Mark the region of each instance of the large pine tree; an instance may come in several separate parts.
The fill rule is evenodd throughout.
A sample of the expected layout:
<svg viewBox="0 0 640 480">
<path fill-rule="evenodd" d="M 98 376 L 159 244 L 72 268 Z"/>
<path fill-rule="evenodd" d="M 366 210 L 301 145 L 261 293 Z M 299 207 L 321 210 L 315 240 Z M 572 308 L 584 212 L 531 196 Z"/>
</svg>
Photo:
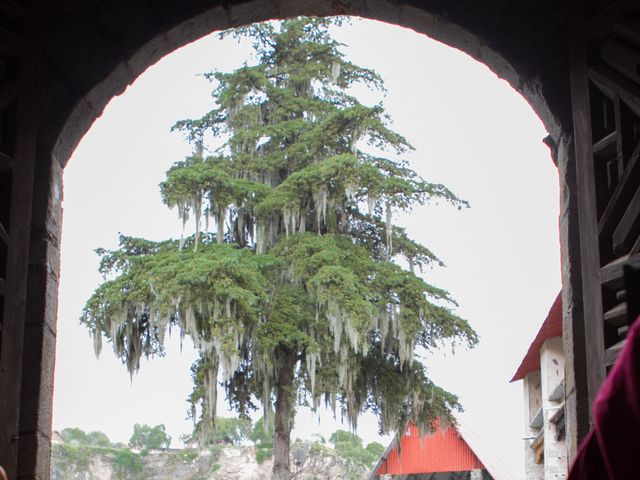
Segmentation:
<svg viewBox="0 0 640 480">
<path fill-rule="evenodd" d="M 401 431 L 409 420 L 429 431 L 433 418 L 451 419 L 451 411 L 459 407 L 456 397 L 431 383 L 421 362 L 414 361 L 415 348 L 433 349 L 445 340 L 473 347 L 478 338 L 468 324 L 449 309 L 456 304 L 448 294 L 415 274 L 414 269 L 441 263 L 430 250 L 410 239 L 402 228 L 393 225 L 393 213 L 437 199 L 461 207 L 467 205 L 444 186 L 424 181 L 399 158 L 412 146 L 391 128 L 381 105 L 365 106 L 348 92 L 355 83 L 382 90 L 382 80 L 374 71 L 349 63 L 329 34 L 330 19 L 299 18 L 278 23 L 262 23 L 232 31 L 233 35 L 252 39 L 257 61 L 229 73 L 212 73 L 214 108 L 201 118 L 176 123 L 194 145 L 194 154 L 170 168 L 160 190 L 166 206 L 176 207 L 183 222 L 195 219 L 195 233 L 178 241 L 155 242 L 122 236 L 119 250 L 98 250 L 105 280 L 88 301 L 81 320 L 92 330 L 97 353 L 105 336 L 131 373 L 138 370 L 140 356 L 162 354 L 165 331 L 171 325 L 192 338 L 201 356 L 192 369 L 194 389 L 190 399 L 203 432 L 214 420 L 219 379 L 231 404 L 244 416 L 259 401 L 266 412 L 275 409 L 274 479 L 289 479 L 289 440 L 296 405 L 331 405 L 355 427 L 359 413 L 368 410 L 378 413 L 381 431 Z M 208 156 L 211 133 L 226 142 Z"/>
</svg>

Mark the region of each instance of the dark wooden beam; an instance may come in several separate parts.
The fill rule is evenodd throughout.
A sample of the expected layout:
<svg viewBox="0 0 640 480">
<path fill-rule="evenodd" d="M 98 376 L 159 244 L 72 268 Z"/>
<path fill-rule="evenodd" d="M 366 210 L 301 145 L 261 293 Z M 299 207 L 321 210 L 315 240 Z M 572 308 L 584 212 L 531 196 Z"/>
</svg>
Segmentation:
<svg viewBox="0 0 640 480">
<path fill-rule="evenodd" d="M 621 100 L 625 102 L 639 117 L 640 115 L 640 87 L 630 80 L 605 65 L 594 65 L 589 70 L 589 78 L 598 86 L 607 91 L 615 91 L 619 95 Z"/>
<path fill-rule="evenodd" d="M 616 131 L 610 133 L 598 141 L 593 145 L 593 149 L 594 153 L 599 154 L 607 151 L 612 148 L 615 149 L 615 144 L 617 135 Z"/>
<path fill-rule="evenodd" d="M 9 235 L 4 226 L 0 221 L 0 241 L 5 242 L 3 243 L 7 246 L 9 245 L 10 241 Z"/>
<path fill-rule="evenodd" d="M 591 407 L 605 376 L 604 327 L 602 298 L 600 280 L 600 265 L 598 225 L 598 210 L 595 190 L 596 186 L 592 138 L 589 75 L 587 60 L 587 32 L 588 28 L 585 24 L 582 0 L 569 0 L 569 9 L 570 73 L 571 97 L 577 176 L 581 260 L 583 291 L 584 325 L 584 345 L 574 345 L 575 349 L 584 349 L 586 384 L 588 403 Z"/>
<path fill-rule="evenodd" d="M 624 268 L 624 274 L 625 288 L 628 293 L 628 323 L 632 325 L 640 315 L 640 266 L 628 263 Z"/>
<path fill-rule="evenodd" d="M 616 186 L 618 185 L 620 179 L 623 177 L 626 163 L 626 158 L 623 152 L 623 132 L 626 131 L 625 127 L 626 125 L 623 118 L 622 109 L 620 98 L 616 96 L 614 103 L 614 110 L 616 131 L 616 140 L 615 145 L 616 147 L 615 151 L 617 171 Z"/>
<path fill-rule="evenodd" d="M 15 164 L 13 170 L 9 227 L 10 239 L 7 260 L 2 333 L 0 341 L 0 463 L 5 469 L 9 478 L 39 478 L 34 475 L 18 477 L 18 461 L 19 431 L 26 302 L 27 281 L 31 227 L 34 175 L 38 129 L 39 85 L 42 58 L 44 29 L 42 11 L 43 4 L 38 5 L 28 2 L 29 13 L 25 13 L 21 43 L 24 48 L 20 61 L 18 102 L 15 123 Z M 0 33 L 0 50 L 5 47 Z M 32 454 L 37 455 L 38 451 L 34 449 Z"/>
<path fill-rule="evenodd" d="M 590 19 L 586 24 L 586 37 L 593 42 L 598 42 L 603 40 L 612 31 L 617 20 L 628 9 L 631 4 L 631 0 L 617 0 L 606 8 Z"/>
<path fill-rule="evenodd" d="M 606 367 L 610 367 L 614 365 L 626 341 L 623 339 L 606 350 L 605 357 Z"/>
<path fill-rule="evenodd" d="M 640 252 L 640 235 L 632 247 L 630 252 L 629 255 L 632 256 Z"/>
<path fill-rule="evenodd" d="M 16 34 L 5 28 L 0 27 L 0 56 L 7 58 L 12 58 L 17 56 L 20 52 L 20 39 Z"/>
<path fill-rule="evenodd" d="M 629 252 L 640 234 L 640 188 L 638 188 L 629 203 L 626 207 L 622 216 L 618 224 L 613 233 L 613 244 L 614 252 L 620 255 Z"/>
<path fill-rule="evenodd" d="M 637 69 L 638 59 L 637 54 L 637 50 L 626 44 L 615 39 L 609 39 L 600 46 L 601 58 L 611 68 L 626 77 L 636 82 L 640 82 L 640 74 Z"/>
<path fill-rule="evenodd" d="M 605 235 L 610 234 L 619 222 L 637 187 L 637 181 L 640 176 L 640 143 L 631 156 L 625 169 L 599 221 L 599 231 L 601 235 Z"/>
<path fill-rule="evenodd" d="M 16 98 L 18 91 L 18 86 L 17 82 L 5 81 L 0 82 L 0 110 L 4 109 L 10 102 Z"/>
<path fill-rule="evenodd" d="M 640 266 L 640 254 L 637 254 L 623 257 L 615 260 L 600 269 L 600 277 L 603 287 L 611 291 L 618 291 L 624 287 L 624 278 L 623 270 L 625 264 Z"/>
<path fill-rule="evenodd" d="M 23 6 L 13 0 L 2 0 L 0 3 L 0 15 L 10 18 L 18 18 L 24 14 Z"/>
<path fill-rule="evenodd" d="M 637 44 L 640 44 L 640 19 L 628 16 L 620 18 L 614 23 L 613 27 L 613 31 L 625 38 Z"/>
<path fill-rule="evenodd" d="M 6 154 L 2 152 L 0 152 L 0 173 L 2 173 L 14 167 L 14 162 L 12 158 Z"/>
<path fill-rule="evenodd" d="M 619 304 L 607 311 L 604 315 L 604 320 L 608 323 L 616 327 L 621 327 L 627 324 L 627 304 L 628 303 L 624 302 Z"/>
</svg>

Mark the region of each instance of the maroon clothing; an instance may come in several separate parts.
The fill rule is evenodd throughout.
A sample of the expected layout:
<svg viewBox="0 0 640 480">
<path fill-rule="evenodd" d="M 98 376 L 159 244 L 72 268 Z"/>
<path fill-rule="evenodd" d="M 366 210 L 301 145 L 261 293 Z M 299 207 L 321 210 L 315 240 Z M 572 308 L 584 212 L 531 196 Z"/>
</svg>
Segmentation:
<svg viewBox="0 0 640 480">
<path fill-rule="evenodd" d="M 640 478 L 640 321 L 636 320 L 628 332 L 627 339 L 619 358 L 599 392 L 593 406 L 594 428 L 582 444 L 569 474 L 568 480 L 628 480 Z"/>
</svg>

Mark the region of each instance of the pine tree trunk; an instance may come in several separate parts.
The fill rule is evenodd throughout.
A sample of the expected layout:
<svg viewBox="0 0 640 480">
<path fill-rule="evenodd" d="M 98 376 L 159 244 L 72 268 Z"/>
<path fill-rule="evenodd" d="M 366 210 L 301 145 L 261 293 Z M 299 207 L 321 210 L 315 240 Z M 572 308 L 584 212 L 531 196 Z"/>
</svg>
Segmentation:
<svg viewBox="0 0 640 480">
<path fill-rule="evenodd" d="M 276 353 L 278 364 L 278 373 L 276 393 L 275 416 L 275 428 L 274 461 L 272 475 L 272 480 L 290 480 L 292 477 L 290 469 L 290 435 L 293 424 L 294 395 L 293 394 L 293 381 L 295 362 L 295 352 L 285 348 L 279 348 Z"/>
</svg>

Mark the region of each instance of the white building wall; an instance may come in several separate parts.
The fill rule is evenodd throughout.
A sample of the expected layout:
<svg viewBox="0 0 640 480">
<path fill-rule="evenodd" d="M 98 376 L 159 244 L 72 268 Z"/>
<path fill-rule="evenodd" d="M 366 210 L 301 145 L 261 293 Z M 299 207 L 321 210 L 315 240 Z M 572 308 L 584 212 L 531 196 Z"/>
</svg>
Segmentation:
<svg viewBox="0 0 640 480">
<path fill-rule="evenodd" d="M 531 447 L 532 438 L 536 437 L 539 431 L 538 429 L 531 428 L 531 423 L 534 417 L 542 405 L 542 394 L 540 370 L 526 375 L 523 382 L 525 402 L 524 428 L 525 436 L 524 444 L 525 464 L 525 478 L 528 480 L 544 480 L 544 464 L 536 464 L 535 459 L 535 453 Z"/>
<path fill-rule="evenodd" d="M 549 421 L 562 405 L 564 400 L 564 395 L 554 400 L 550 398 L 558 386 L 564 380 L 564 357 L 561 337 L 553 337 L 545 341 L 540 349 L 541 381 L 541 390 L 544 424 L 544 480 L 565 480 L 567 476 L 567 460 L 566 443 L 564 437 L 560 440 L 556 440 L 556 426 Z"/>
</svg>

